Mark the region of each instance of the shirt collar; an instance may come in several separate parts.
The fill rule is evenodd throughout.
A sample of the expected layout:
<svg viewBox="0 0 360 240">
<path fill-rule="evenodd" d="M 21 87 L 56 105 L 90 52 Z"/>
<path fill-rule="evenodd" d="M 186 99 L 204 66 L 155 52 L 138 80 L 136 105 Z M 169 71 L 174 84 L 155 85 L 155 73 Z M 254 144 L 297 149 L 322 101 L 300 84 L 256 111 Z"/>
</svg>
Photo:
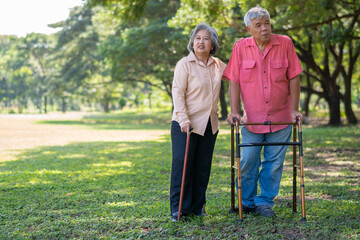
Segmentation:
<svg viewBox="0 0 360 240">
<path fill-rule="evenodd" d="M 204 64 L 198 60 L 194 52 L 192 51 L 191 51 L 188 56 L 187 61 L 192 62 L 190 61 L 194 61 L 198 64 L 204 66 Z M 214 58 L 211 56 L 210 55 L 207 65 L 208 66 L 214 62 Z"/>
<path fill-rule="evenodd" d="M 273 45 L 271 46 L 275 45 L 279 45 L 280 43 L 277 38 L 276 35 L 272 34 L 271 33 L 271 37 L 270 40 L 268 44 L 268 46 Z M 246 47 L 251 46 L 257 47 L 254 37 L 249 38 L 252 40 L 246 42 Z"/>
</svg>

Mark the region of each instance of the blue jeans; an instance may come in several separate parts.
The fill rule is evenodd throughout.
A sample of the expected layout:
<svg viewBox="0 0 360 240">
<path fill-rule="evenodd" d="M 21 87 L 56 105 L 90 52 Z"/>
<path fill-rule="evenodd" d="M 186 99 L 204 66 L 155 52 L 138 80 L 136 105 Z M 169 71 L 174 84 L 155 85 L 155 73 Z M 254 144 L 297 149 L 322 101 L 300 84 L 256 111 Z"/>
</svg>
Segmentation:
<svg viewBox="0 0 360 240">
<path fill-rule="evenodd" d="M 273 206 L 274 202 L 273 199 L 278 195 L 281 180 L 284 160 L 286 152 L 287 146 L 253 146 L 255 147 L 241 147 L 241 172 L 242 194 L 242 202 L 244 206 L 251 207 L 265 205 Z M 282 142 L 289 142 L 291 137 L 292 127 L 291 125 L 284 129 L 271 133 L 259 134 L 251 132 L 244 126 L 241 129 L 242 143 Z M 264 154 L 262 162 L 261 160 L 261 149 L 264 147 Z M 257 196 L 257 189 L 258 181 L 260 186 L 260 194 Z"/>
</svg>

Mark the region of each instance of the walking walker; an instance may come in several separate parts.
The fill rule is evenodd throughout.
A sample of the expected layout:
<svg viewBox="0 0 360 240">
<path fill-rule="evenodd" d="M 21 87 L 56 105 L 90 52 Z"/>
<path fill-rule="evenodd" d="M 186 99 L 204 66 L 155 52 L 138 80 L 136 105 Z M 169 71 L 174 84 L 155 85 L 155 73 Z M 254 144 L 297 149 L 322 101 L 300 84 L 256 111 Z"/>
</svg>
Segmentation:
<svg viewBox="0 0 360 240">
<path fill-rule="evenodd" d="M 235 213 L 235 168 L 237 171 L 237 187 L 238 193 L 239 215 L 239 221 L 242 222 L 243 221 L 242 210 L 242 187 L 247 187 L 241 185 L 240 149 L 241 147 L 262 146 L 293 145 L 293 213 L 297 213 L 296 202 L 296 188 L 297 168 L 299 167 L 297 164 L 297 146 L 299 146 L 300 174 L 301 201 L 302 215 L 301 221 L 306 221 L 305 210 L 305 193 L 304 176 L 303 157 L 302 134 L 302 126 L 301 121 L 298 116 L 295 123 L 291 122 L 280 122 L 274 123 L 270 122 L 258 123 L 240 123 L 239 119 L 235 118 L 233 119 L 233 123 L 231 126 L 231 207 L 230 211 Z M 293 125 L 293 142 L 282 142 L 260 143 L 250 143 L 240 144 L 239 126 L 243 126 L 244 125 Z M 234 126 L 236 130 L 236 158 L 237 162 L 236 167 L 234 164 Z M 297 131 L 298 133 L 298 139 L 297 136 Z"/>
</svg>

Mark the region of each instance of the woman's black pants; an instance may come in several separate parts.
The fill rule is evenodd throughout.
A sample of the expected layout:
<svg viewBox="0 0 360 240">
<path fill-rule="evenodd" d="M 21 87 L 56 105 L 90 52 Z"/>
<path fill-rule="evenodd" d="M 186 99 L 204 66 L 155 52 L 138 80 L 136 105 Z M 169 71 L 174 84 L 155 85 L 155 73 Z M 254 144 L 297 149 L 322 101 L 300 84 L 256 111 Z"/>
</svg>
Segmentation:
<svg viewBox="0 0 360 240">
<path fill-rule="evenodd" d="M 213 152 L 218 132 L 212 135 L 211 123 L 209 119 L 204 136 L 192 133 L 190 137 L 189 152 L 187 163 L 182 208 L 182 214 L 186 215 L 192 213 L 197 215 L 201 214 L 202 208 L 206 202 L 206 191 L 208 184 L 210 175 Z M 172 163 L 171 177 L 170 196 L 170 201 L 171 213 L 178 212 L 183 168 L 186 142 L 186 133 L 182 133 L 178 122 L 172 120 L 171 127 L 172 155 L 173 156 Z"/>
</svg>

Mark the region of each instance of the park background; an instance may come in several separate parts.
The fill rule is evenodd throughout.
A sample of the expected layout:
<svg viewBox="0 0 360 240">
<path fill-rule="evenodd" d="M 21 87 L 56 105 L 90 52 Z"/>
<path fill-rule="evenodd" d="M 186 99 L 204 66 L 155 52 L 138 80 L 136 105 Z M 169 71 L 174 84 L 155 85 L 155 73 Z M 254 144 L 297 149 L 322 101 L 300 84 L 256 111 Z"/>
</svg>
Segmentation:
<svg viewBox="0 0 360 240">
<path fill-rule="evenodd" d="M 88 0 L 71 10 L 67 19 L 50 24 L 57 32 L 53 34 L 30 33 L 25 36 L 0 35 L 0 131 L 1 135 L 0 184 L 1 188 L 0 237 L 5 239 L 50 238 L 80 239 L 145 238 L 215 239 L 232 238 L 259 239 L 359 239 L 360 188 L 359 140 L 360 76 L 359 64 L 360 46 L 360 2 L 356 0 L 318 0 L 247 1 L 215 0 L 208 1 L 170 0 L 126 0 L 114 1 Z M 169 222 L 168 194 L 171 151 L 169 133 L 172 106 L 171 87 L 174 67 L 177 61 L 188 54 L 186 47 L 191 29 L 199 22 L 207 22 L 218 31 L 221 48 L 217 56 L 226 63 L 229 59 L 233 45 L 237 38 L 248 36 L 242 19 L 247 10 L 258 3 L 271 13 L 273 33 L 291 36 L 304 70 L 301 76 L 301 112 L 308 118 L 304 129 L 306 190 L 308 223 L 300 223 L 300 214 L 291 214 L 291 175 L 289 162 L 285 169 L 281 189 L 276 205 L 277 219 L 271 221 L 247 215 L 243 224 L 237 223 L 236 215 L 226 214 L 229 207 L 230 175 L 229 165 L 230 145 L 229 127 L 223 120 L 217 144 L 208 196 L 208 211 L 210 216 L 201 221 L 197 220 L 172 226 Z M 229 110 L 228 83 L 223 81 L 219 103 L 221 120 L 225 119 Z"/>
</svg>

